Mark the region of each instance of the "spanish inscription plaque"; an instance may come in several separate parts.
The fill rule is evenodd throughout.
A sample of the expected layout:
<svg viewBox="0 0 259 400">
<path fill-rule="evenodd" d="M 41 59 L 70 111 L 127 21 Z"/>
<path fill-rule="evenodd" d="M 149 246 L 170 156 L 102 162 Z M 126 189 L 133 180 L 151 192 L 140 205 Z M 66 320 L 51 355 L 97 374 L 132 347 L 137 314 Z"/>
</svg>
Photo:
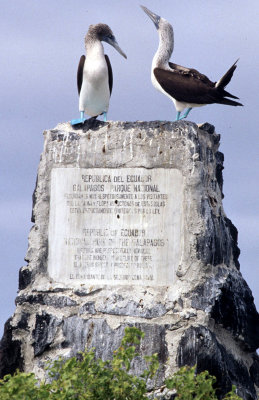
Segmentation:
<svg viewBox="0 0 259 400">
<path fill-rule="evenodd" d="M 49 277 L 55 281 L 74 286 L 84 284 L 170 285 L 174 281 L 175 271 L 179 264 L 181 255 L 182 229 L 183 177 L 179 170 L 159 168 L 154 169 L 136 168 L 123 168 L 119 169 L 97 168 L 88 169 L 76 168 L 54 168 L 51 174 L 50 217 L 49 226 L 49 248 L 48 269 Z"/>
</svg>

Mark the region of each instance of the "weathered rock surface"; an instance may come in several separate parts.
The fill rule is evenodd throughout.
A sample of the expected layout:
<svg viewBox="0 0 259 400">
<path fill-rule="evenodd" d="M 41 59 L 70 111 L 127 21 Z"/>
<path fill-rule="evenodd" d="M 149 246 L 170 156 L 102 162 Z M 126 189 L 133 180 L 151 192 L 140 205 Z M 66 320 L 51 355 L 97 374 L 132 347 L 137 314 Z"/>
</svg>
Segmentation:
<svg viewBox="0 0 259 400">
<path fill-rule="evenodd" d="M 243 398 L 251 399 L 256 398 L 256 392 L 254 386 L 254 382 L 245 363 L 235 357 L 232 353 L 228 351 L 224 342 L 223 345 L 217 339 L 215 334 L 205 327 L 197 326 L 196 327 L 192 326 L 186 330 L 179 343 L 177 360 L 179 366 L 190 365 L 197 364 L 197 371 L 209 370 L 211 374 L 217 377 L 218 382 L 220 382 L 220 389 L 216 392 L 221 395 L 227 392 L 231 389 L 232 383 L 239 387 L 239 395 Z"/>
<path fill-rule="evenodd" d="M 54 129 L 45 132 L 44 150 L 40 162 L 36 186 L 33 196 L 32 228 L 30 233 L 28 251 L 26 257 L 27 265 L 21 268 L 19 278 L 19 294 L 16 300 L 16 310 L 12 318 L 7 321 L 3 338 L 0 345 L 0 376 L 14 372 L 16 368 L 35 372 L 41 379 L 44 374 L 43 366 L 46 361 L 60 356 L 69 357 L 88 347 L 95 347 L 97 356 L 107 360 L 118 346 L 123 335 L 125 326 L 136 326 L 142 329 L 146 335 L 140 347 L 140 354 L 150 354 L 157 352 L 162 366 L 157 385 L 162 385 L 164 377 L 174 372 L 180 366 L 197 364 L 198 372 L 207 369 L 218 378 L 219 399 L 235 384 L 240 395 L 246 400 L 255 400 L 259 382 L 259 359 L 255 352 L 259 345 L 259 320 L 251 292 L 239 271 L 237 236 L 237 230 L 224 213 L 222 202 L 223 179 L 222 175 L 224 156 L 218 150 L 220 137 L 208 123 L 198 128 L 195 124 L 187 122 L 168 123 L 162 122 L 112 122 L 104 123 L 96 121 L 73 130 L 69 124 L 60 124 Z M 175 168 L 184 176 L 183 227 L 181 258 L 175 274 L 175 280 L 166 286 L 130 285 L 87 284 L 83 281 L 78 287 L 51 280 L 48 274 L 48 239 L 51 171 L 55 168 L 138 168 Z M 141 357 L 133 365 L 134 373 L 140 373 L 146 365 Z"/>
</svg>

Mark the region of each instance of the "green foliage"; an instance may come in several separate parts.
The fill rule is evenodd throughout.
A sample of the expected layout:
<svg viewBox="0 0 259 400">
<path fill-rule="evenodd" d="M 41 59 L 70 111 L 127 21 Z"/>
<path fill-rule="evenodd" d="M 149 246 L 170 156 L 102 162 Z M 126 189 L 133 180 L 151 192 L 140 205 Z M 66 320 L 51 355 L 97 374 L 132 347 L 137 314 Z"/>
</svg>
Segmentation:
<svg viewBox="0 0 259 400">
<path fill-rule="evenodd" d="M 215 391 L 213 385 L 216 381 L 215 377 L 209 375 L 208 371 L 204 371 L 201 373 L 196 375 L 195 371 L 196 367 L 189 368 L 187 367 L 182 367 L 174 376 L 166 380 L 166 386 L 170 389 L 176 389 L 177 393 L 177 398 L 183 400 L 191 400 L 195 399 L 200 400 L 205 400 L 209 399 L 212 400 L 216 400 Z"/>
<path fill-rule="evenodd" d="M 81 353 L 79 361 L 76 357 L 66 360 L 60 359 L 47 367 L 48 381 L 38 382 L 33 373 L 22 373 L 17 371 L 13 376 L 7 374 L 0 382 L 0 400 L 104 400 L 147 400 L 147 379 L 155 379 L 159 366 L 157 354 L 145 357 L 147 368 L 140 377 L 129 374 L 133 359 L 139 355 L 136 351 L 136 347 L 144 336 L 143 332 L 134 327 L 125 329 L 125 333 L 120 346 L 114 353 L 112 360 L 104 361 L 95 358 L 94 349 Z M 216 379 L 206 371 L 199 374 L 195 374 L 195 368 L 183 367 L 174 376 L 166 380 L 168 390 L 173 389 L 177 391 L 176 399 L 183 400 L 216 400 L 214 386 Z M 224 400 L 240 400 L 233 387 L 231 392 L 227 395 Z"/>
<path fill-rule="evenodd" d="M 232 389 L 229 393 L 228 392 L 225 396 L 223 400 L 241 400 L 239 399 L 243 400 L 236 394 L 236 389 L 235 385 L 232 385 Z"/>
<path fill-rule="evenodd" d="M 215 389 L 216 378 L 210 375 L 208 371 L 204 371 L 198 374 L 196 372 L 196 366 L 192 367 L 183 367 L 178 371 L 170 378 L 165 381 L 167 389 L 175 389 L 177 394 L 176 396 L 176 400 L 217 400 Z M 236 387 L 233 385 L 231 391 L 225 396 L 223 400 L 240 400 L 241 398 L 235 394 Z"/>
<path fill-rule="evenodd" d="M 10 375 L 6 375 L 3 380 L 0 380 L 0 400 L 31 400 L 48 399 L 48 393 L 45 389 L 37 386 L 37 380 L 33 373 L 22 373 L 17 371 L 13 376 Z"/>
<path fill-rule="evenodd" d="M 139 378 L 129 373 L 132 361 L 138 355 L 136 348 L 144 334 L 144 333 L 135 328 L 126 328 L 125 333 L 120 346 L 114 353 L 112 360 L 108 361 L 96 360 L 94 350 L 85 351 L 81 356 L 79 360 L 75 357 L 68 360 L 59 359 L 47 367 L 50 383 L 44 382 L 38 384 L 34 374 L 28 374 L 17 372 L 13 377 L 10 375 L 5 376 L 3 380 L 0 380 L 0 400 L 34 400 L 38 399 L 63 400 L 130 400 L 142 400 L 147 399 L 146 392 L 147 392 L 146 385 L 148 379 L 154 377 L 159 365 L 156 355 L 149 356 L 145 357 L 148 367 Z"/>
</svg>

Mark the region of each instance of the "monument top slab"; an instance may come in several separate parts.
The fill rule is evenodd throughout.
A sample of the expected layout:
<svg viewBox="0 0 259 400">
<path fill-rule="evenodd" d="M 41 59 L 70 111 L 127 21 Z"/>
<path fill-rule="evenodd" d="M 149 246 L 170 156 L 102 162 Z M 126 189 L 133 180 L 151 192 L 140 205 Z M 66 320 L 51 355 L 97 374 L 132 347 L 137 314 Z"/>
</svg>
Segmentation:
<svg viewBox="0 0 259 400">
<path fill-rule="evenodd" d="M 33 217 L 35 224 L 32 230 L 27 254 L 29 277 L 34 283 L 34 287 L 90 287 L 107 285 L 170 287 L 189 270 L 189 265 L 199 263 L 207 254 L 197 254 L 198 243 L 207 234 L 201 209 L 201 204 L 210 209 L 208 198 L 221 198 L 220 183 L 215 185 L 213 173 L 218 161 L 215 157 L 208 158 L 208 152 L 217 153 L 219 138 L 210 125 L 204 125 L 201 130 L 194 124 L 186 122 L 171 123 L 151 122 L 107 122 L 94 121 L 74 130 L 69 124 L 60 124 L 54 129 L 45 132 L 45 145 L 39 168 L 37 185 L 34 195 Z M 220 209 L 220 200 L 213 207 L 216 214 Z"/>
</svg>

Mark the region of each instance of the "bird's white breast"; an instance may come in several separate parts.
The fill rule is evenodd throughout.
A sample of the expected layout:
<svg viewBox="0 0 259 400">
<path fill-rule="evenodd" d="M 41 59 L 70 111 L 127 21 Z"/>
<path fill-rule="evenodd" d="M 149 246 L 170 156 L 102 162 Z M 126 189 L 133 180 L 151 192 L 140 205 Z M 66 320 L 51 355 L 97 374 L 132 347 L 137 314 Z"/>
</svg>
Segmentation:
<svg viewBox="0 0 259 400">
<path fill-rule="evenodd" d="M 151 72 L 151 81 L 153 85 L 155 88 L 156 89 L 171 99 L 174 103 L 174 104 L 176 108 L 176 103 L 178 103 L 176 99 L 175 99 L 163 89 L 157 80 L 154 74 L 153 70 L 153 66 L 152 65 Z"/>
<path fill-rule="evenodd" d="M 110 95 L 108 73 L 108 69 L 106 61 L 103 52 L 102 44 L 100 49 L 97 47 L 88 52 L 85 61 L 83 73 L 83 80 L 79 100 L 79 111 L 85 111 L 88 115 L 93 116 L 99 115 L 104 112 L 108 111 Z"/>
</svg>

